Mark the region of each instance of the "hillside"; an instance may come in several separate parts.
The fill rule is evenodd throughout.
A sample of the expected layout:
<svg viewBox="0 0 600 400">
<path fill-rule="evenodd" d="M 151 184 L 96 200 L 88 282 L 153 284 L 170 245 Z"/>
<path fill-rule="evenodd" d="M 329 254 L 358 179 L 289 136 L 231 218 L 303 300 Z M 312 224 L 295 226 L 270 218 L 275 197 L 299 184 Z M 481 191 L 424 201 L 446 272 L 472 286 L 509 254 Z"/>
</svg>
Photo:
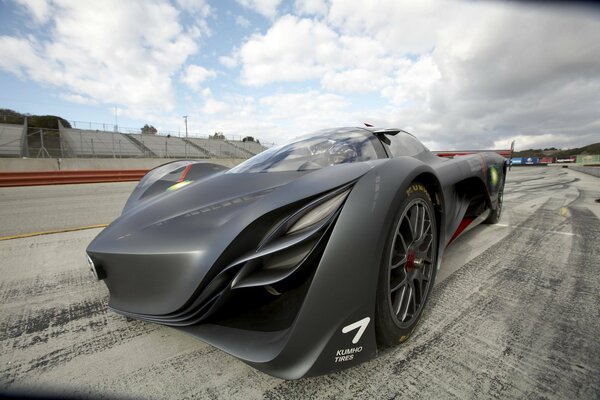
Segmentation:
<svg viewBox="0 0 600 400">
<path fill-rule="evenodd" d="M 62 157 L 60 138 L 58 128 L 58 119 L 66 127 L 70 128 L 71 126 L 69 122 L 63 118 L 53 115 L 39 115 L 23 114 L 13 110 L 0 108 L 0 123 L 19 124 L 23 124 L 26 116 L 28 121 L 27 138 L 28 146 L 30 154 L 34 155 L 39 153 L 42 143 L 41 132 L 43 132 L 43 141 L 46 154 L 53 157 Z"/>
<path fill-rule="evenodd" d="M 13 110 L 0 108 L 0 123 L 19 124 L 23 124 L 25 117 L 27 117 L 28 123 L 28 127 L 51 129 L 58 129 L 58 119 L 67 128 L 71 127 L 70 123 L 65 119 L 58 116 L 50 115 L 39 115 L 23 114 Z"/>
<path fill-rule="evenodd" d="M 546 157 L 567 158 L 570 156 L 583 155 L 600 154 L 600 143 L 595 143 L 589 145 L 578 148 L 568 149 L 557 149 L 553 148 L 545 149 L 531 149 L 519 151 L 515 151 L 513 154 L 513 157 Z"/>
</svg>

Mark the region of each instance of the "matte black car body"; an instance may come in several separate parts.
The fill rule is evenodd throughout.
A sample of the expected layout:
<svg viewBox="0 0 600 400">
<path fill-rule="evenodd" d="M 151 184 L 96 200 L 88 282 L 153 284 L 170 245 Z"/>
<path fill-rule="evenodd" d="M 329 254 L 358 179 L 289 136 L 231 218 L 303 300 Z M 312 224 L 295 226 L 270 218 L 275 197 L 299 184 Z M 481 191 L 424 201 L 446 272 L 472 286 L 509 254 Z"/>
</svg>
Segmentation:
<svg viewBox="0 0 600 400">
<path fill-rule="evenodd" d="M 288 379 L 327 373 L 352 366 L 374 357 L 377 353 L 374 325 L 375 294 L 384 244 L 395 215 L 412 182 L 421 182 L 433 198 L 438 230 L 438 268 L 445 248 L 464 228 L 480 222 L 497 207 L 506 169 L 504 158 L 492 152 L 449 158 L 437 157 L 410 135 L 393 130 L 382 133 L 356 128 L 342 128 L 339 132 L 357 132 L 375 136 L 379 157 L 368 161 L 339 164 L 314 170 L 255 173 L 229 173 L 226 168 L 210 163 L 182 161 L 164 165 L 150 172 L 133 192 L 122 214 L 93 240 L 87 250 L 92 269 L 106 284 L 110 293 L 109 307 L 120 314 L 139 319 L 168 325 L 187 332 L 269 374 Z M 317 223 L 290 234 L 291 230 L 311 209 L 339 204 Z"/>
</svg>

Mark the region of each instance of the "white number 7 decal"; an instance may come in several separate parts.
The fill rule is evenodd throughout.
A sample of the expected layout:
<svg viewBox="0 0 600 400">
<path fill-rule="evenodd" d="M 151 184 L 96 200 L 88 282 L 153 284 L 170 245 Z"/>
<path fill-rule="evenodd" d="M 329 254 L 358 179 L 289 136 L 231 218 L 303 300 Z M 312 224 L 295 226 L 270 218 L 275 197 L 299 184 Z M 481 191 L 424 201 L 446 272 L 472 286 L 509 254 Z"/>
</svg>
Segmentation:
<svg viewBox="0 0 600 400">
<path fill-rule="evenodd" d="M 342 332 L 344 334 L 352 331 L 356 329 L 358 329 L 358 330 L 352 341 L 353 344 L 359 343 L 358 342 L 365 331 L 370 321 L 370 320 L 369 316 L 365 318 L 360 320 L 347 326 L 343 327 Z"/>
</svg>

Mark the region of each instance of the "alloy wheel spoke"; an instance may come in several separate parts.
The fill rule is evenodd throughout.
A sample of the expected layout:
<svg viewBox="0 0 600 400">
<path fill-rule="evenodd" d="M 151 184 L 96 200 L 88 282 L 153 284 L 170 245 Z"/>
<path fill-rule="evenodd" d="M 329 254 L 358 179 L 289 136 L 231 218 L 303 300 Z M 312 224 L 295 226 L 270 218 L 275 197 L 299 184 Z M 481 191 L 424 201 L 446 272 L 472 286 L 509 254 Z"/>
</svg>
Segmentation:
<svg viewBox="0 0 600 400">
<path fill-rule="evenodd" d="M 400 313 L 402 314 L 400 318 L 400 321 L 405 321 L 409 311 L 410 305 L 412 300 L 411 300 L 414 295 L 413 287 L 409 283 L 408 288 L 408 294 L 406 300 L 402 302 L 401 306 L 400 307 Z"/>
<path fill-rule="evenodd" d="M 400 309 L 403 303 L 406 292 L 407 287 L 408 286 L 404 285 L 401 290 L 395 297 L 393 307 L 394 313 L 397 315 L 400 311 Z"/>
<path fill-rule="evenodd" d="M 391 288 L 391 293 L 395 293 L 394 292 L 399 290 L 406 286 L 407 286 L 407 282 L 406 278 L 404 278 L 398 283 L 397 283 L 392 287 Z"/>
<path fill-rule="evenodd" d="M 433 235 L 429 235 L 429 240 L 428 238 L 427 242 L 423 242 L 421 245 L 421 250 L 424 252 L 428 252 L 431 247 L 431 246 L 433 242 Z M 426 243 L 427 243 L 427 246 L 423 248 L 423 244 Z M 425 240 L 424 238 L 423 240 Z"/>
<path fill-rule="evenodd" d="M 390 269 L 395 269 L 406 263 L 408 258 L 406 254 L 400 259 L 400 260 L 390 266 Z"/>
<path fill-rule="evenodd" d="M 413 241 L 417 241 L 419 237 L 418 232 L 419 234 L 419 225 L 420 221 L 419 214 L 419 210 L 420 208 L 418 204 L 416 204 L 411 211 L 411 216 L 410 220 L 412 229 L 411 232 L 413 240 Z"/>
<path fill-rule="evenodd" d="M 419 239 L 419 241 L 423 241 L 426 236 L 428 235 L 431 230 L 431 221 L 424 221 L 424 223 L 427 223 L 427 227 L 424 229 L 423 230 Z"/>
<path fill-rule="evenodd" d="M 402 244 L 405 255 L 406 254 L 408 250 L 408 247 L 405 240 L 404 239 L 403 235 L 399 233 L 397 237 L 399 238 Z"/>
<path fill-rule="evenodd" d="M 414 240 L 414 231 L 413 222 L 412 222 L 410 217 L 408 215 L 404 217 L 408 225 L 410 234 L 411 234 L 411 244 Z"/>
<path fill-rule="evenodd" d="M 417 293 L 414 286 L 414 282 L 411 286 L 411 289 L 412 295 L 410 299 L 411 317 L 415 315 L 417 311 L 418 307 L 417 300 Z"/>
<path fill-rule="evenodd" d="M 421 206 L 418 207 L 422 210 L 421 211 L 419 215 L 419 223 L 418 240 L 421 241 L 425 233 L 426 213 L 425 207 L 421 205 Z"/>
</svg>

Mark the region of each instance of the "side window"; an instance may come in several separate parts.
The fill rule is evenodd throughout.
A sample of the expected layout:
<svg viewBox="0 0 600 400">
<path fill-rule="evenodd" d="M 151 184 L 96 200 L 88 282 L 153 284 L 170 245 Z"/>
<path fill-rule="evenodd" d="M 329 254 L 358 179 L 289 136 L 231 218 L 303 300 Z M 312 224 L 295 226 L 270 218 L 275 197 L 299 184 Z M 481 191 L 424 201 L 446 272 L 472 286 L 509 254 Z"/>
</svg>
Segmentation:
<svg viewBox="0 0 600 400">
<path fill-rule="evenodd" d="M 413 156 L 425 151 L 425 147 L 416 139 L 410 135 L 404 133 L 400 133 L 395 136 L 388 136 L 391 142 L 391 144 L 386 148 L 391 152 L 391 157 L 408 156 Z"/>
<path fill-rule="evenodd" d="M 377 156 L 372 159 L 383 159 L 387 158 L 386 151 L 382 142 L 375 137 L 377 136 L 371 135 L 368 140 L 372 144 L 375 151 L 376 155 Z"/>
</svg>

